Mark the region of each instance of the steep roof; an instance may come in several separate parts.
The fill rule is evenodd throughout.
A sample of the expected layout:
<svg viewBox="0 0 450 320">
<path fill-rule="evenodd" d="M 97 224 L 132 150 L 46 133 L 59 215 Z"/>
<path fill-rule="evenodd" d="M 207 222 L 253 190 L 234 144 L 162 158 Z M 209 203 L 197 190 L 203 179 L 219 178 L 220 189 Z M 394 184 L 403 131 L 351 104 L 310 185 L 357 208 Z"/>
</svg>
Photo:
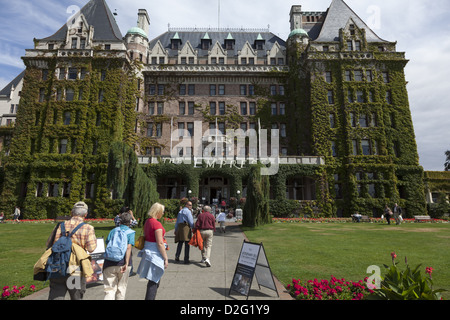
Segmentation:
<svg viewBox="0 0 450 320">
<path fill-rule="evenodd" d="M 90 0 L 80 11 L 86 19 L 89 25 L 94 26 L 94 41 L 122 41 L 123 37 L 115 19 L 105 0 Z M 56 33 L 49 37 L 42 39 L 43 40 L 52 40 L 63 41 L 66 39 L 67 29 L 67 24 L 64 24 Z"/>
<path fill-rule="evenodd" d="M 208 38 L 213 46 L 218 42 L 225 49 L 225 40 L 234 40 L 234 50 L 227 50 L 227 56 L 236 56 L 247 42 L 253 46 L 256 40 L 260 41 L 264 40 L 263 50 L 258 50 L 258 56 L 264 56 L 268 50 L 272 49 L 273 45 L 277 42 L 283 48 L 287 47 L 285 41 L 270 32 L 254 31 L 233 31 L 223 30 L 223 31 L 207 30 Z M 208 55 L 208 50 L 202 50 L 202 39 L 206 40 L 205 35 L 205 30 L 191 31 L 168 31 L 150 41 L 149 47 L 152 49 L 159 40 L 164 48 L 168 50 L 170 56 L 178 56 L 178 50 L 171 50 L 171 39 L 175 39 L 176 34 L 181 41 L 181 48 L 188 40 L 194 49 L 194 50 L 198 50 L 199 56 L 204 56 Z"/>
<path fill-rule="evenodd" d="M 0 96 L 10 96 L 11 90 L 13 86 L 16 88 L 20 82 L 24 77 L 25 73 L 25 70 L 24 70 L 14 79 L 2 89 L 0 91 Z"/>
<path fill-rule="evenodd" d="M 366 38 L 368 42 L 387 42 L 376 35 L 354 11 L 342 0 L 333 0 L 329 8 L 322 28 L 318 37 L 315 41 L 324 42 L 335 41 L 339 41 L 339 30 L 345 27 L 350 19 L 352 19 L 354 23 L 360 29 L 364 28 L 366 32 Z"/>
</svg>

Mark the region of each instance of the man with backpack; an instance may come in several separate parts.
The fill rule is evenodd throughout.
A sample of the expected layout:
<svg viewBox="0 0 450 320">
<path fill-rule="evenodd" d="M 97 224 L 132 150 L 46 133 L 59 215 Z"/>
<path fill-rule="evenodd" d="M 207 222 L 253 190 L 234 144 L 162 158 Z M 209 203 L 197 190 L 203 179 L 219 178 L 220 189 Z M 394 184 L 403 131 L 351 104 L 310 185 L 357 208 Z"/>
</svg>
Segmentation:
<svg viewBox="0 0 450 320">
<path fill-rule="evenodd" d="M 72 215 L 71 219 L 65 222 L 60 224 L 56 232 L 52 250 L 54 253 L 50 256 L 49 260 L 56 260 L 52 257 L 58 248 L 57 244 L 61 243 L 66 237 L 70 236 L 71 243 L 76 244 L 88 252 L 93 252 L 97 246 L 97 240 L 93 226 L 84 223 L 84 219 L 86 218 L 88 211 L 88 207 L 86 203 L 82 202 L 77 202 L 72 209 L 71 213 Z M 71 300 L 82 300 L 86 289 L 86 278 L 80 275 L 75 275 L 70 272 L 66 274 L 66 270 L 61 270 L 64 274 L 53 274 L 50 269 L 49 276 L 50 286 L 49 300 L 64 300 L 67 291 L 69 292 Z M 74 277 L 79 277 L 76 281 L 72 281 Z M 65 234 L 61 234 L 61 230 Z"/>
<path fill-rule="evenodd" d="M 130 225 L 133 221 L 133 217 L 129 210 L 120 214 L 120 224 L 110 232 L 106 240 L 105 259 L 103 267 L 104 289 L 105 294 L 104 299 L 107 300 L 124 300 L 125 298 L 128 281 L 132 263 L 131 259 L 132 257 L 132 247 L 135 243 L 135 231 L 130 229 Z"/>
</svg>

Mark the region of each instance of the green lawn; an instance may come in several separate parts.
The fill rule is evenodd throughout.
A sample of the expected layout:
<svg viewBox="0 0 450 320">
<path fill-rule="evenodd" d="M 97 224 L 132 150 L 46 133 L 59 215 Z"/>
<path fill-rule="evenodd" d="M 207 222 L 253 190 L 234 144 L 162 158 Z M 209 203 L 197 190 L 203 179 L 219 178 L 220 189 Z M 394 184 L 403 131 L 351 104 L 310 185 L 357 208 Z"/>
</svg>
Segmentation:
<svg viewBox="0 0 450 320">
<path fill-rule="evenodd" d="M 359 281 L 371 275 L 365 272 L 369 266 L 376 265 L 380 267 L 382 276 L 385 272 L 384 264 L 391 266 L 391 252 L 396 251 L 400 269 L 404 269 L 404 260 L 406 256 L 411 267 L 422 263 L 423 273 L 428 266 L 434 268 L 433 275 L 434 287 L 450 290 L 450 224 L 432 223 L 413 223 L 403 224 L 399 226 L 382 224 L 362 223 L 274 223 L 254 229 L 243 229 L 250 242 L 263 243 L 272 271 L 277 278 L 285 285 L 291 282 L 292 278 L 305 280 L 322 279 L 330 279 L 331 275 L 348 280 Z M 450 291 L 443 294 L 445 299 L 450 299 Z"/>
</svg>

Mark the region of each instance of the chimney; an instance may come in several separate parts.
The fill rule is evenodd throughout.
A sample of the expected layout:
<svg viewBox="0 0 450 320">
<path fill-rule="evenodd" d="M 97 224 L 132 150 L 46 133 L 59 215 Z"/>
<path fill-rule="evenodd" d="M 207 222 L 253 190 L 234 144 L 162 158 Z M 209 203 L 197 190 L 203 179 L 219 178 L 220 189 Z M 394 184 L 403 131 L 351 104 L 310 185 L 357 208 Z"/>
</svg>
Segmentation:
<svg viewBox="0 0 450 320">
<path fill-rule="evenodd" d="M 291 28 L 290 30 L 291 32 L 296 29 L 302 29 L 302 22 L 301 5 L 293 5 L 290 12 L 290 22 Z"/>
<path fill-rule="evenodd" d="M 137 26 L 143 30 L 146 34 L 148 37 L 149 32 L 150 20 L 149 16 L 146 10 L 147 9 L 139 9 L 138 12 L 138 24 Z"/>
</svg>

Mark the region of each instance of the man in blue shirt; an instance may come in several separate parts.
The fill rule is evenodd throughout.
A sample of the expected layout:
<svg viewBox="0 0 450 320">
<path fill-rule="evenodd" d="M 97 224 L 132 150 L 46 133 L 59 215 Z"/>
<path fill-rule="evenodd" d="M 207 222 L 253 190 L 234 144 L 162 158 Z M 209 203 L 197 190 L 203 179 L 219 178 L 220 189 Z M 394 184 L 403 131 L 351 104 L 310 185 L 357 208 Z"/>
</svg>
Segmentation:
<svg viewBox="0 0 450 320">
<path fill-rule="evenodd" d="M 176 222 L 175 227 L 175 243 L 178 243 L 175 258 L 176 261 L 178 261 L 182 250 L 183 244 L 184 242 L 184 263 L 187 264 L 189 263 L 189 242 L 191 238 L 192 234 L 191 230 L 194 226 L 194 223 L 192 213 L 192 202 L 188 201 L 183 209 L 178 213 Z"/>
</svg>

